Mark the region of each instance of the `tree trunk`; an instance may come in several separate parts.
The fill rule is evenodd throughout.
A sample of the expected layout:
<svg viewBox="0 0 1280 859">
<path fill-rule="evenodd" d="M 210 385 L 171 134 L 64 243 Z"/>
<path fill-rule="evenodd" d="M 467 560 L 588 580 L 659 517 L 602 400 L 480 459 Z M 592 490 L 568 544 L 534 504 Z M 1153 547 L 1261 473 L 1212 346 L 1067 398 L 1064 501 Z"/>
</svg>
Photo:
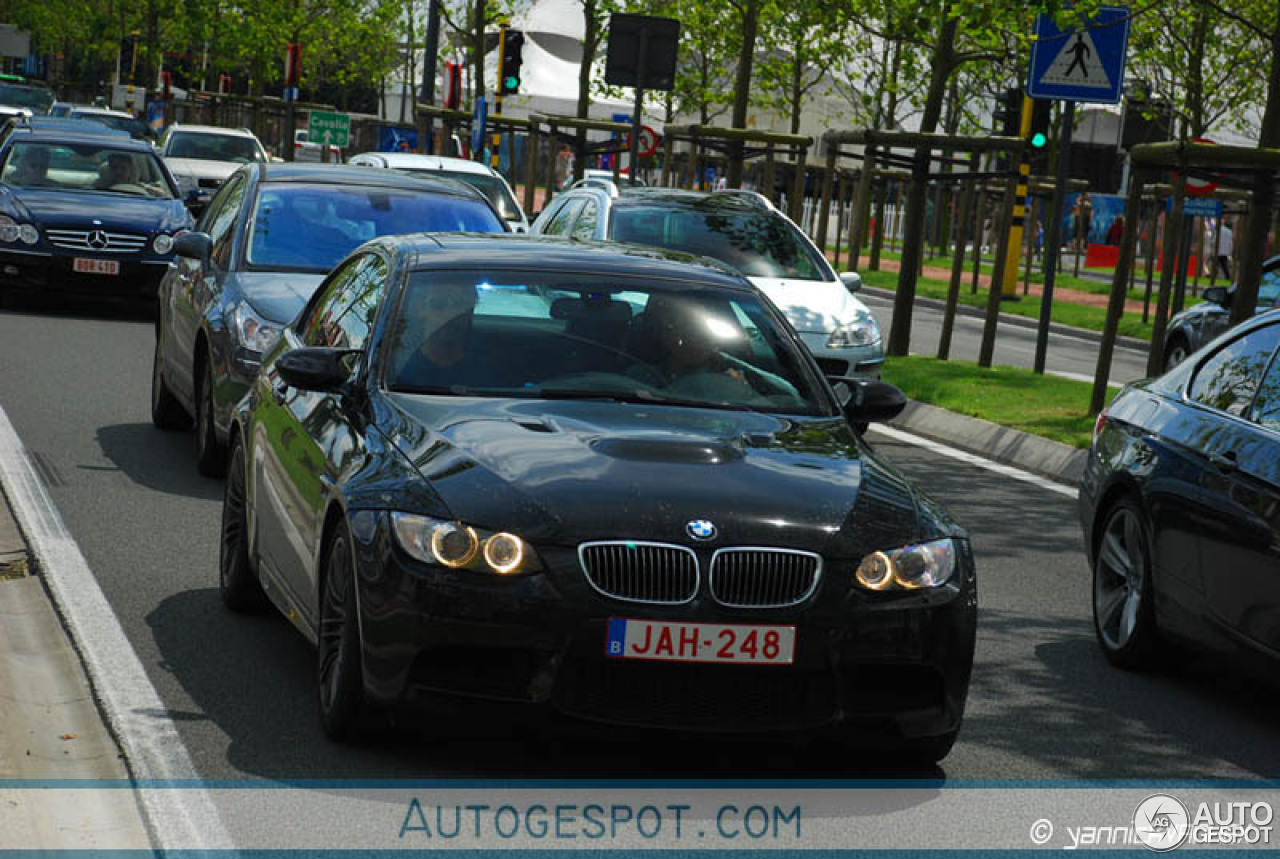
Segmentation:
<svg viewBox="0 0 1280 859">
<path fill-rule="evenodd" d="M 914 160 L 907 194 L 905 231 L 898 287 L 896 292 L 891 331 L 887 354 L 894 356 L 909 355 L 912 315 L 923 242 L 928 170 L 930 161 L 929 151 L 919 150 Z M 959 22 L 951 15 L 951 5 L 948 1 L 943 8 L 944 20 L 934 48 L 929 85 L 920 124 L 920 131 L 932 134 L 937 128 L 948 81 L 955 67 L 954 45 Z"/>
<path fill-rule="evenodd" d="M 597 6 L 597 0 L 583 0 L 584 26 L 583 55 L 579 71 L 577 111 L 576 116 L 582 119 L 588 118 L 590 105 L 590 89 L 591 73 L 597 46 L 599 41 L 599 22 Z M 574 181 L 579 180 L 584 175 L 585 163 L 586 133 L 585 129 L 578 129 L 576 140 L 576 155 L 574 161 Z"/>
<path fill-rule="evenodd" d="M 791 111 L 790 124 L 790 133 L 794 135 L 799 134 L 801 119 L 801 112 L 803 105 L 802 76 L 805 63 L 804 56 L 803 44 L 798 41 L 793 45 L 791 68 L 792 72 L 790 102 Z"/>
<path fill-rule="evenodd" d="M 749 103 L 750 87 L 761 4 L 764 0 L 742 0 L 742 44 L 736 72 L 731 127 L 745 130 Z M 726 184 L 731 188 L 740 188 L 742 183 L 744 147 L 741 142 L 735 142 L 730 145 Z"/>
<path fill-rule="evenodd" d="M 1236 240 L 1236 246 L 1240 248 L 1240 258 L 1236 294 L 1232 303 L 1230 320 L 1233 325 L 1254 315 L 1260 283 L 1262 262 L 1267 252 L 1267 242 L 1272 212 L 1274 178 L 1270 172 L 1259 171 L 1256 177 L 1245 241 Z M 1268 79 L 1267 99 L 1259 137 L 1259 148 L 1280 148 L 1280 25 L 1271 32 L 1271 62 Z"/>
</svg>

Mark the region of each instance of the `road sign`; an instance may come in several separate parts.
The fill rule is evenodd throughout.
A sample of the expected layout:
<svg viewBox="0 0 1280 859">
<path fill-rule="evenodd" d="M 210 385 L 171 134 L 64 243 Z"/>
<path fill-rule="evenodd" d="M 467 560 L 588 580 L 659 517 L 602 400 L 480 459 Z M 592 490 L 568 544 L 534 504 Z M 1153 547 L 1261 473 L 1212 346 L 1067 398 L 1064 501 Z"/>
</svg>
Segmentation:
<svg viewBox="0 0 1280 859">
<path fill-rule="evenodd" d="M 642 125 L 640 129 L 640 135 L 638 153 L 640 157 L 651 157 L 656 153 L 659 143 L 659 138 L 655 130 L 646 125 Z M 628 148 L 630 144 L 630 131 L 626 133 Z"/>
<path fill-rule="evenodd" d="M 1061 30 L 1050 16 L 1042 13 L 1037 18 L 1036 37 L 1033 43 L 1029 67 L 1027 92 L 1032 98 L 1097 103 L 1118 103 L 1121 97 L 1130 23 L 1130 10 L 1125 7 L 1103 5 L 1082 29 Z"/>
<path fill-rule="evenodd" d="M 331 145 L 343 148 L 349 146 L 350 126 L 350 116 L 345 114 L 316 111 L 311 111 L 308 120 L 307 138 L 309 142 Z"/>
<path fill-rule="evenodd" d="M 1188 175 L 1185 181 L 1185 193 L 1194 197 L 1201 197 L 1209 195 L 1218 189 L 1218 183 L 1211 180 Z M 1191 142 L 1200 144 L 1213 145 L 1217 142 L 1207 138 L 1195 138 Z"/>
<path fill-rule="evenodd" d="M 1221 200 L 1204 197 L 1190 197 L 1184 199 L 1184 215 L 1190 217 L 1202 217 L 1221 218 L 1223 211 L 1223 204 Z M 1172 213 L 1172 197 L 1168 197 L 1166 204 L 1166 211 Z"/>
</svg>

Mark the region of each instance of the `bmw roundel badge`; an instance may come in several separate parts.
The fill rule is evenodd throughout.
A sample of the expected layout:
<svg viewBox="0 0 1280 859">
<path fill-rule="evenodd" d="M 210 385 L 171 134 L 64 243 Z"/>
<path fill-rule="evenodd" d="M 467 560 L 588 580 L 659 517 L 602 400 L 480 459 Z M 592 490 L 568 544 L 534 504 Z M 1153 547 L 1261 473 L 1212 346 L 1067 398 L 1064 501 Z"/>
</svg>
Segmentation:
<svg viewBox="0 0 1280 859">
<path fill-rule="evenodd" d="M 690 537 L 696 540 L 703 541 L 711 540 L 715 538 L 717 534 L 717 530 L 714 524 L 708 520 L 699 519 L 689 521 L 686 525 L 686 531 Z"/>
</svg>

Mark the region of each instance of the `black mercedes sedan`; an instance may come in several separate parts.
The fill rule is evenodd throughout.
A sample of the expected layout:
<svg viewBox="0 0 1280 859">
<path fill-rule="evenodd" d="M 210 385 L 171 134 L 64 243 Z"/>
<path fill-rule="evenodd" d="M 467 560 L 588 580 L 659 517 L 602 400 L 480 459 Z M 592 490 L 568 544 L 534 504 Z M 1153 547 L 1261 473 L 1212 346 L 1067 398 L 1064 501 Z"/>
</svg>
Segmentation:
<svg viewBox="0 0 1280 859">
<path fill-rule="evenodd" d="M 1173 652 L 1170 643 L 1197 648 L 1280 661 L 1280 360 L 1280 311 L 1271 311 L 1229 331 L 1161 377 L 1125 387 L 1098 419 L 1079 493 L 1079 509 L 1093 571 L 1093 607 L 1097 639 L 1107 659 L 1121 667 L 1140 668 L 1156 664 Z"/>
<path fill-rule="evenodd" d="M 171 175 L 147 143 L 107 135 L 59 128 L 16 128 L 0 147 L 0 291 L 61 292 L 152 299 L 173 253 L 173 237 L 193 224 Z"/>
<path fill-rule="evenodd" d="M 195 229 L 174 241 L 175 258 L 160 285 L 152 373 L 151 414 L 153 423 L 161 429 L 182 429 L 195 422 L 197 468 L 206 475 L 220 477 L 225 467 L 225 443 L 232 410 L 257 372 L 262 354 L 284 326 L 295 318 L 327 272 L 365 240 L 384 235 L 426 231 L 506 232 L 504 221 L 481 193 L 456 181 L 412 177 L 330 165 L 258 164 L 244 165 L 225 182 Z"/>
<path fill-rule="evenodd" d="M 348 737 L 363 710 L 419 705 L 443 695 L 540 705 L 586 721 L 723 733 L 831 732 L 850 742 L 937 761 L 948 753 L 961 723 L 973 659 L 976 612 L 975 566 L 966 532 L 861 439 L 852 423 L 891 418 L 906 404 L 900 391 L 876 380 L 826 379 L 778 310 L 749 282 L 718 264 L 665 251 L 532 237 L 416 235 L 366 243 L 339 265 L 272 349 L 234 418 L 221 535 L 220 582 L 223 599 L 234 610 L 271 602 L 316 644 L 321 725 L 334 738 Z"/>
</svg>

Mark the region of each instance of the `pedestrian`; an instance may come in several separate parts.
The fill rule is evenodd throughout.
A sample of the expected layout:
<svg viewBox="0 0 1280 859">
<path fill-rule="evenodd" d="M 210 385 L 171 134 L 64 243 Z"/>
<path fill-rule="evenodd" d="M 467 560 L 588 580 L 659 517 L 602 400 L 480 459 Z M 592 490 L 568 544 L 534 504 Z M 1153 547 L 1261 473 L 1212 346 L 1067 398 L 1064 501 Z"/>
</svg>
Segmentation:
<svg viewBox="0 0 1280 859">
<path fill-rule="evenodd" d="M 1074 232 L 1075 242 L 1075 250 L 1080 253 L 1087 250 L 1090 236 L 1092 216 L 1092 204 L 1086 191 L 1081 193 L 1076 203 Z"/>
<path fill-rule="evenodd" d="M 1118 246 L 1122 243 L 1124 231 L 1124 219 L 1123 215 L 1117 215 L 1108 230 L 1105 239 L 1105 244 L 1113 246 Z"/>
<path fill-rule="evenodd" d="M 1217 260 L 1224 277 L 1229 283 L 1232 279 L 1231 268 L 1231 260 L 1234 248 L 1233 235 L 1229 220 L 1224 218 L 1220 232 L 1217 250 Z"/>
</svg>

